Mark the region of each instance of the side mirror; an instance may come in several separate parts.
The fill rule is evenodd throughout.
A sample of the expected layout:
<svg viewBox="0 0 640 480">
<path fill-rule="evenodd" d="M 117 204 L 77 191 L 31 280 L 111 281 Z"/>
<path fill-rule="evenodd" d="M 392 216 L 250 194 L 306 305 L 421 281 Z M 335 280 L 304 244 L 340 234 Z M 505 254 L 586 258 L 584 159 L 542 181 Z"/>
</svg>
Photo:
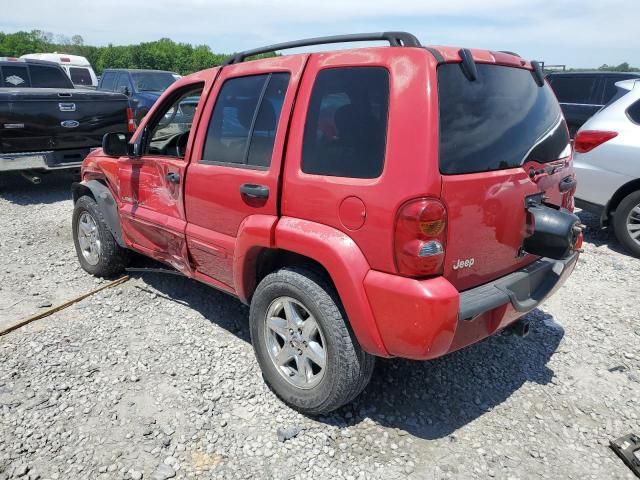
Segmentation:
<svg viewBox="0 0 640 480">
<path fill-rule="evenodd" d="M 112 132 L 104 135 L 102 142 L 102 148 L 104 153 L 109 156 L 120 157 L 128 154 L 128 144 L 127 139 L 125 134 L 121 133 Z"/>
</svg>

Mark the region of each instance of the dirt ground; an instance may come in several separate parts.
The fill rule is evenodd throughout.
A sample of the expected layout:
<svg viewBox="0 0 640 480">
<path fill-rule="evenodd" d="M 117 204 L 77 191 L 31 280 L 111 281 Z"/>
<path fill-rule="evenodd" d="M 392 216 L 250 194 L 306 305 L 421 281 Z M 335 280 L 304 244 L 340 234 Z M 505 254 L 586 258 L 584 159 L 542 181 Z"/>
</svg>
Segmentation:
<svg viewBox="0 0 640 480">
<path fill-rule="evenodd" d="M 532 333 L 524 339 L 502 334 L 433 362 L 379 360 L 372 383 L 356 401 L 332 414 L 308 419 L 285 406 L 264 385 L 250 345 L 247 328 L 248 309 L 237 300 L 185 278 L 157 274 L 136 274 L 126 283 L 93 296 L 47 318 L 0 337 L 0 478 L 80 479 L 253 478 L 392 478 L 629 479 L 636 478 L 608 447 L 610 440 L 631 432 L 640 433 L 640 260 L 628 256 L 607 232 L 596 230 L 593 217 L 580 213 L 588 227 L 584 252 L 571 279 L 551 300 L 530 314 Z M 21 177 L 0 177 L 0 327 L 95 288 L 102 282 L 83 272 L 76 261 L 70 229 L 71 218 L 70 175 L 48 176 L 40 186 L 29 185 Z M 282 443 L 277 435 L 279 428 L 300 430 L 297 436 Z"/>
</svg>

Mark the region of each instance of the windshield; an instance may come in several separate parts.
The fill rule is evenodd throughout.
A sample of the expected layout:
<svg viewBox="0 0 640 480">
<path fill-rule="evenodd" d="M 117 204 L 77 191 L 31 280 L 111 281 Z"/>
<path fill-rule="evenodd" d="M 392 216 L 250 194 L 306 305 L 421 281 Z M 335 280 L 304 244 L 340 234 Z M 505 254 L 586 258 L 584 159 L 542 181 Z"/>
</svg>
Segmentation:
<svg viewBox="0 0 640 480">
<path fill-rule="evenodd" d="M 489 171 L 519 167 L 531 159 L 543 164 L 566 156 L 569 138 L 559 105 L 549 85 L 538 87 L 530 70 L 486 64 L 477 64 L 478 78 L 472 82 L 465 76 L 460 64 L 446 64 L 438 67 L 438 80 L 440 123 L 440 171 L 444 174 L 456 174 Z"/>
<path fill-rule="evenodd" d="M 136 91 L 140 92 L 143 91 L 162 92 L 165 90 L 176 80 L 172 74 L 167 72 L 134 72 L 132 76 L 135 86 Z"/>
</svg>

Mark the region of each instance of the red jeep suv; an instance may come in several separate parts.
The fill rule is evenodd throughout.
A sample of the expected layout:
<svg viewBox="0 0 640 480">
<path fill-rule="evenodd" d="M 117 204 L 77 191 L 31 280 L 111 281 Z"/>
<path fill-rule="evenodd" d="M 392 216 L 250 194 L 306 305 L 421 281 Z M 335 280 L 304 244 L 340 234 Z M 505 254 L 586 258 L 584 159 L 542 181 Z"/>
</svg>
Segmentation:
<svg viewBox="0 0 640 480">
<path fill-rule="evenodd" d="M 250 336 L 265 380 L 280 398 L 309 415 L 330 411 L 354 399 L 370 381 L 376 356 L 430 360 L 474 343 L 514 323 L 525 334 L 528 324 L 518 319 L 538 305 L 564 282 L 576 263 L 582 239 L 581 224 L 572 213 L 575 184 L 569 138 L 561 110 L 538 65 L 506 52 L 423 46 L 413 35 L 401 31 L 316 38 L 237 53 L 223 65 L 183 77 L 167 89 L 130 139 L 116 132 L 105 135 L 102 147 L 84 160 L 81 183 L 74 184 L 73 234 L 79 261 L 86 271 L 98 276 L 113 276 L 124 270 L 130 249 L 170 265 L 185 275 L 224 291 L 250 305 Z M 246 61 L 257 54 L 301 46 L 367 40 L 387 40 L 390 46 L 290 55 Z"/>
</svg>

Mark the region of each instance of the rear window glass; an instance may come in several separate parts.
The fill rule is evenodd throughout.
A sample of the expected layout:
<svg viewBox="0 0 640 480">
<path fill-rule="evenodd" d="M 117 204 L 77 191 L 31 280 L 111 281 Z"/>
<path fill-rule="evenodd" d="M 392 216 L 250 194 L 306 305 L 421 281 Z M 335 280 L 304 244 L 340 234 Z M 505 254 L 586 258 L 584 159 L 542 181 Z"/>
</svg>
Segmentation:
<svg viewBox="0 0 640 480">
<path fill-rule="evenodd" d="M 90 72 L 87 68 L 70 67 L 69 71 L 72 82 L 76 85 L 92 85 L 92 80 Z"/>
<path fill-rule="evenodd" d="M 5 87 L 16 87 L 20 88 L 27 87 L 31 87 L 27 69 L 26 67 L 20 66 L 12 67 L 14 66 L 3 66 L 2 69 L 2 74 Z"/>
<path fill-rule="evenodd" d="M 321 71 L 316 78 L 309 105 L 303 140 L 302 165 L 303 172 L 311 174 L 357 178 L 376 178 L 382 173 L 385 154 L 387 122 L 389 98 L 389 72 L 383 67 L 350 67 L 326 69 Z"/>
<path fill-rule="evenodd" d="M 438 80 L 440 124 L 440 171 L 444 174 L 456 174 L 489 171 L 518 167 L 531 160 L 543 163 L 559 159 L 570 142 L 560 108 L 552 91 L 548 86 L 538 87 L 530 71 L 523 69 L 484 64 L 477 64 L 478 79 L 470 82 L 464 74 L 460 64 L 446 64 L 438 67 Z"/>
<path fill-rule="evenodd" d="M 53 67 L 31 65 L 30 67 L 31 83 L 33 88 L 72 88 L 69 78 L 66 75 L 61 69 Z"/>
<path fill-rule="evenodd" d="M 599 99 L 594 99 L 596 87 L 598 80 L 595 76 L 591 76 L 581 75 L 582 76 L 564 77 L 549 77 L 549 81 L 559 101 L 563 103 L 590 104 L 599 103 Z"/>
</svg>

